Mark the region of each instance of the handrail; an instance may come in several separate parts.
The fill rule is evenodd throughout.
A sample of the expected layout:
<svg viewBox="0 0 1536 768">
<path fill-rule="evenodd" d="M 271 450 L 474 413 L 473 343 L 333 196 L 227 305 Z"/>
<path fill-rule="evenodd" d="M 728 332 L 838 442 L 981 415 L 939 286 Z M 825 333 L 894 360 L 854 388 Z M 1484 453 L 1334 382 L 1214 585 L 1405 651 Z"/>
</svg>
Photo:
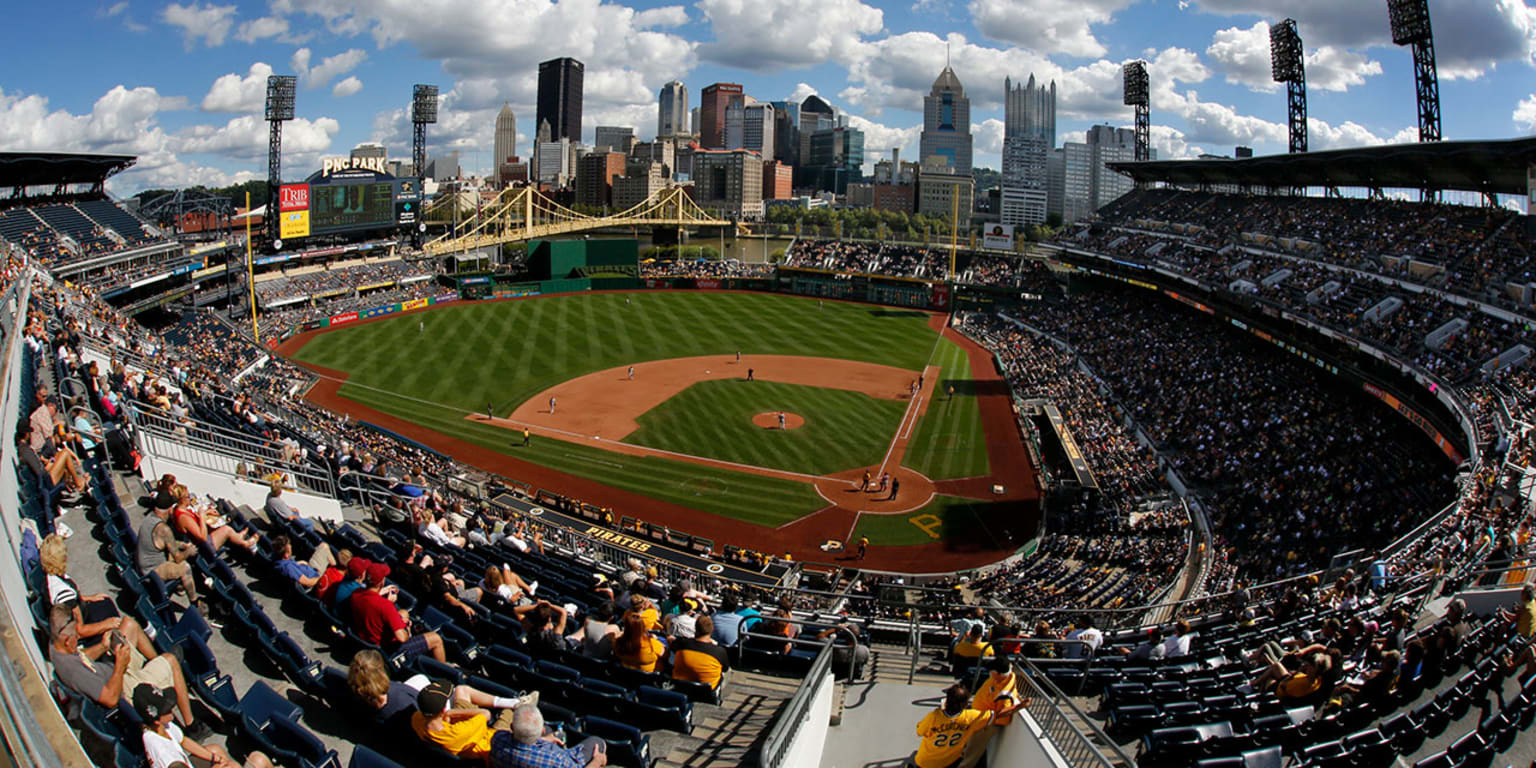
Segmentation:
<svg viewBox="0 0 1536 768">
<path fill-rule="evenodd" d="M 336 498 L 335 486 L 328 474 L 318 472 L 300 463 L 283 458 L 279 452 L 256 442 L 248 435 L 191 419 L 175 420 L 136 403 L 130 403 L 124 412 L 138 429 L 141 438 L 153 437 L 166 442 L 160 445 L 176 445 L 218 455 L 237 462 L 251 462 L 266 468 L 279 469 L 294 478 L 302 490 L 324 495 L 329 498 Z M 226 468 L 217 466 L 201 466 L 205 469 L 223 472 Z M 186 460 L 195 461 L 197 457 L 187 456 Z"/>
<path fill-rule="evenodd" d="M 833 643 L 829 638 L 822 643 L 822 649 L 793 695 L 780 711 L 779 717 L 765 737 L 759 756 L 759 768 L 782 768 L 788 749 L 811 714 L 810 709 L 822 687 L 828 683 L 833 656 Z"/>
<path fill-rule="evenodd" d="M 1014 672 L 1023 687 L 1028 687 L 1026 711 L 1039 725 L 1045 736 L 1070 768 L 1132 768 L 1136 763 L 1062 692 L 1049 680 L 1048 676 L 1026 659 L 1016 658 L 1014 662 Z"/>
<path fill-rule="evenodd" d="M 846 634 L 851 640 L 850 649 L 856 649 L 859 645 L 859 638 L 853 631 L 843 624 L 831 624 L 827 622 L 793 618 L 782 618 L 775 616 L 759 615 L 751 618 L 757 620 L 754 626 L 759 626 L 763 623 L 772 621 L 801 626 L 816 627 L 821 631 L 832 630 L 834 634 Z M 793 638 L 744 630 L 739 633 L 735 646 L 739 659 L 747 639 L 756 638 L 774 643 L 785 642 L 793 645 L 817 647 L 832 643 L 832 637 L 811 639 L 803 638 L 798 635 Z M 848 679 L 853 681 L 856 668 L 856 651 L 850 650 Z"/>
</svg>

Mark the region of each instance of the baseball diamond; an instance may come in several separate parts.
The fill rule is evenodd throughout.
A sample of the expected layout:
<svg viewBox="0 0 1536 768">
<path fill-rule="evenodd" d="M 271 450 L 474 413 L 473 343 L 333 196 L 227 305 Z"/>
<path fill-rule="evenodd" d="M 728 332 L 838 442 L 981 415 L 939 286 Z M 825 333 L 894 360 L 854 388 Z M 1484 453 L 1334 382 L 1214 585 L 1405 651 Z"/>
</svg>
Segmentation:
<svg viewBox="0 0 1536 768">
<path fill-rule="evenodd" d="M 424 333 L 419 319 L 399 315 L 290 339 L 278 350 L 323 376 L 307 397 L 341 412 L 382 424 L 488 470 L 535 481 L 542 487 L 721 541 L 812 558 L 823 540 L 866 533 L 873 546 L 868 562 L 951 567 L 994 560 L 1024 544 L 1038 520 L 1033 474 L 1013 420 L 1010 398 L 987 353 L 947 327 L 947 316 L 760 293 L 675 292 L 585 293 L 435 307 Z M 863 472 L 894 477 L 897 491 L 859 488 Z M 795 415 L 794 429 L 777 429 L 780 411 Z M 523 429 L 536 437 L 523 446 Z"/>
</svg>

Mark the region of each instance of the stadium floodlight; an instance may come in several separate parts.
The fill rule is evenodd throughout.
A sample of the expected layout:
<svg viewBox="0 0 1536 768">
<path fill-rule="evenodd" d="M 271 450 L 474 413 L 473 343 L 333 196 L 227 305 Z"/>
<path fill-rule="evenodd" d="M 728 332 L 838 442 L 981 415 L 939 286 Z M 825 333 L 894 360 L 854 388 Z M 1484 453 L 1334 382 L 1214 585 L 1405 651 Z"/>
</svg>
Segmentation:
<svg viewBox="0 0 1536 768">
<path fill-rule="evenodd" d="M 1393 44 L 1411 46 L 1413 53 L 1420 142 L 1441 141 L 1441 115 L 1436 62 L 1428 0 L 1388 0 L 1388 12 Z"/>
<path fill-rule="evenodd" d="M 1146 61 L 1136 60 L 1123 65 L 1123 80 L 1124 104 L 1133 106 L 1135 111 L 1135 134 L 1134 156 L 1136 161 L 1147 161 L 1150 157 L 1149 74 L 1148 76 Z"/>
<path fill-rule="evenodd" d="M 1270 39 L 1272 63 L 1272 74 L 1274 82 L 1291 82 L 1304 77 L 1304 62 L 1302 44 L 1295 20 L 1288 18 L 1270 28 Z"/>
<path fill-rule="evenodd" d="M 267 94 L 265 108 L 265 120 L 270 121 L 288 121 L 294 119 L 295 111 L 296 76 L 273 75 L 268 77 L 267 86 Z"/>
<path fill-rule="evenodd" d="M 1124 104 L 1132 106 L 1146 106 L 1149 102 L 1149 78 L 1146 67 L 1146 62 L 1137 60 L 1123 65 L 1123 78 Z"/>
<path fill-rule="evenodd" d="M 418 84 L 413 86 L 412 122 L 422 124 L 433 124 L 437 122 L 438 110 L 438 96 L 439 90 L 436 85 Z"/>
<path fill-rule="evenodd" d="M 282 122 L 295 119 L 295 100 L 297 77 L 289 75 L 270 75 L 267 82 L 267 97 L 265 107 L 265 117 L 269 124 L 268 210 L 265 216 L 269 240 L 275 247 L 279 247 L 279 218 L 275 211 L 281 179 L 281 148 Z"/>
<path fill-rule="evenodd" d="M 1388 9 L 1392 40 L 1397 45 L 1407 45 L 1431 39 L 1432 35 L 1428 4 L 1427 0 L 1388 0 Z"/>
<path fill-rule="evenodd" d="M 1270 28 L 1270 34 L 1273 80 L 1287 84 L 1289 153 L 1307 152 L 1307 115 L 1304 50 L 1295 19 L 1288 18 Z"/>
</svg>

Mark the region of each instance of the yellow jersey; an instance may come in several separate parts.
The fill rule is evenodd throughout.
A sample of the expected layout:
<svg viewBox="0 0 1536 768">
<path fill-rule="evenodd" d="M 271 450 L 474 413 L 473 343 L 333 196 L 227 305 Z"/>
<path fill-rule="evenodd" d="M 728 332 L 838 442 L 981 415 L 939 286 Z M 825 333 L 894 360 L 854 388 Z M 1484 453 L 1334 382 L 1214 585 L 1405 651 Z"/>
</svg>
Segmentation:
<svg viewBox="0 0 1536 768">
<path fill-rule="evenodd" d="M 1009 674 L 1001 685 L 994 684 L 992 675 L 988 674 L 975 695 L 973 706 L 978 710 L 995 712 L 1012 706 L 1021 700 L 1017 688 L 1017 675 Z M 1013 718 L 1013 714 L 1002 716 L 995 716 L 994 721 L 997 726 L 1009 725 Z"/>
<path fill-rule="evenodd" d="M 919 768 L 947 768 L 961 757 L 966 742 L 977 729 L 992 722 L 992 713 L 969 709 L 964 710 L 953 717 L 948 716 L 939 708 L 928 714 L 916 727 L 916 733 L 921 740 L 914 759 Z"/>
</svg>

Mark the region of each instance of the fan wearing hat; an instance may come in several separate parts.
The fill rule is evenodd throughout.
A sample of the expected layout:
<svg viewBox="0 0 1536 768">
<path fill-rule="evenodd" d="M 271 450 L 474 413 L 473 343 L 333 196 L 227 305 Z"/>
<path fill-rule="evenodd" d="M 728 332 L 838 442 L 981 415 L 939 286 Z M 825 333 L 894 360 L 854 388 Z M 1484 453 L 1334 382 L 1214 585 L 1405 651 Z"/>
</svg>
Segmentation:
<svg viewBox="0 0 1536 768">
<path fill-rule="evenodd" d="M 347 562 L 345 577 L 337 584 L 328 597 L 322 596 L 334 609 L 342 610 L 349 605 L 348 600 L 356 591 L 363 588 L 367 569 L 372 564 L 370 560 L 359 556 L 354 556 Z"/>
<path fill-rule="evenodd" d="M 441 637 L 436 631 L 412 635 L 404 612 L 397 608 L 394 601 L 399 592 L 398 587 L 384 584 L 391 570 L 387 564 L 372 563 L 367 567 L 364 577 L 364 587 L 355 591 L 349 599 L 353 629 L 366 642 L 378 645 L 389 650 L 398 650 L 410 658 L 429 652 L 438 662 L 446 662 L 445 647 Z"/>
<path fill-rule="evenodd" d="M 132 705 L 143 721 L 143 748 L 152 768 L 167 768 L 177 763 L 198 768 L 230 768 L 241 764 L 234 761 L 222 746 L 201 744 L 185 735 L 172 716 L 176 708 L 175 697 L 145 682 L 135 687 L 132 693 Z M 244 768 L 273 768 L 273 763 L 260 751 L 252 751 L 244 763 Z"/>
<path fill-rule="evenodd" d="M 508 730 L 512 727 L 514 711 L 519 707 L 536 706 L 539 695 L 535 692 L 514 701 L 515 706 L 504 709 L 493 723 L 490 710 L 474 706 L 469 696 L 446 680 L 438 680 L 430 683 L 417 694 L 416 701 L 418 712 L 411 717 L 412 728 L 423 741 L 436 746 L 460 758 L 471 759 L 486 759 L 490 753 L 492 737 L 496 731 Z"/>
</svg>

